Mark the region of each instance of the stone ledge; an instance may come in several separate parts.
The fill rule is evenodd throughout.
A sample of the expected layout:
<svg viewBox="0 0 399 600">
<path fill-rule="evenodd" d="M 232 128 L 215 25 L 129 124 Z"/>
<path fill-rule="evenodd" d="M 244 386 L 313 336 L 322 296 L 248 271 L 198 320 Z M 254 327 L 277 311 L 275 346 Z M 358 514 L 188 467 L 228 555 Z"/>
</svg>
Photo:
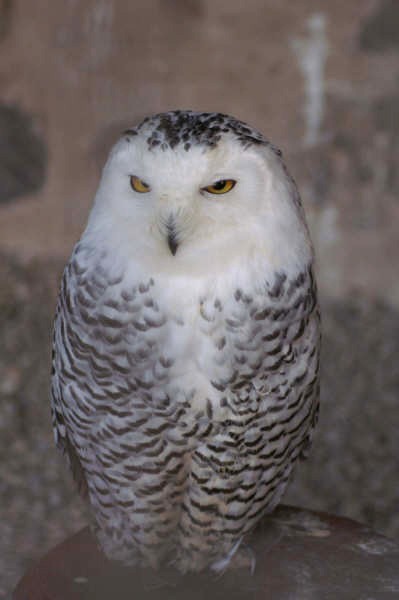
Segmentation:
<svg viewBox="0 0 399 600">
<path fill-rule="evenodd" d="M 126 568 L 107 560 L 99 550 L 95 540 L 87 527 L 75 534 L 53 549 L 22 578 L 13 595 L 13 600 L 131 600 L 144 597 L 149 600 L 167 598 L 180 599 L 213 598 L 278 600 L 299 599 L 352 599 L 373 598 L 373 600 L 397 598 L 399 593 L 399 544 L 352 520 L 282 505 L 272 515 L 265 517 L 247 542 L 256 555 L 257 564 L 254 576 L 245 570 L 229 571 L 217 579 L 208 573 L 180 576 L 172 568 L 159 570 Z"/>
</svg>

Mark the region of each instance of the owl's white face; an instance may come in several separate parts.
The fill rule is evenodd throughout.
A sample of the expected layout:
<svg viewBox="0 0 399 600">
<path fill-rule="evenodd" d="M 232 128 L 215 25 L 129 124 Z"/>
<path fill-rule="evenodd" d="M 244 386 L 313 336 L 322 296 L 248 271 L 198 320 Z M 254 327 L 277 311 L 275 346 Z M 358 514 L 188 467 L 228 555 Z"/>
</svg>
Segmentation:
<svg viewBox="0 0 399 600">
<path fill-rule="evenodd" d="M 153 269 L 171 272 L 197 272 L 199 265 L 208 270 L 226 268 L 238 259 L 245 261 L 261 261 L 263 270 L 268 262 L 272 271 L 298 263 L 302 264 L 311 253 L 306 227 L 294 199 L 294 189 L 282 166 L 281 160 L 270 147 L 255 145 L 242 146 L 228 130 L 215 145 L 193 144 L 186 150 L 182 142 L 172 147 L 149 147 L 150 126 L 141 128 L 134 136 L 125 135 L 114 147 L 104 170 L 86 235 L 100 235 L 104 244 L 109 243 L 127 259 L 134 260 Z"/>
</svg>

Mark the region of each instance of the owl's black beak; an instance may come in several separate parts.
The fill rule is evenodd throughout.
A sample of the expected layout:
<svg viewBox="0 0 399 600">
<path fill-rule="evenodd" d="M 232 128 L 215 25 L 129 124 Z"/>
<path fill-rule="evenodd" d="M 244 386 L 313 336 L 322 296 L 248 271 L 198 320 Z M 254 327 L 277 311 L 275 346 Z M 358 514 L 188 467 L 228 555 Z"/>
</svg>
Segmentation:
<svg viewBox="0 0 399 600">
<path fill-rule="evenodd" d="M 173 216 L 171 216 L 168 221 L 166 225 L 168 245 L 171 252 L 174 257 L 175 255 L 178 247 L 178 243 L 177 236 L 175 220 L 174 220 Z"/>
</svg>

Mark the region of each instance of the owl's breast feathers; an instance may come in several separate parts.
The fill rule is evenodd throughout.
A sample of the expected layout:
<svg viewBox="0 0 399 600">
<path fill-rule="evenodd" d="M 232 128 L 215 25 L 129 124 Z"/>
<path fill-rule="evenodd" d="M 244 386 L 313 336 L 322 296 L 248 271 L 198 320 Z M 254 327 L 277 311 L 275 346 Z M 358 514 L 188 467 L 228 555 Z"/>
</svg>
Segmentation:
<svg viewBox="0 0 399 600">
<path fill-rule="evenodd" d="M 64 274 L 55 323 L 52 392 L 53 420 L 57 444 L 69 455 L 69 460 L 80 485 L 88 489 L 104 550 L 111 556 L 132 562 L 157 564 L 172 543 L 181 552 L 183 569 L 194 559 L 200 566 L 208 556 L 229 550 L 231 543 L 254 526 L 259 517 L 277 504 L 285 488 L 295 461 L 309 448 L 318 409 L 319 316 L 311 264 L 291 278 L 281 271 L 261 290 L 236 288 L 225 297 L 211 289 L 201 295 L 188 314 L 176 315 L 162 299 L 155 276 L 128 282 L 122 273 L 111 274 L 79 245 Z"/>
</svg>

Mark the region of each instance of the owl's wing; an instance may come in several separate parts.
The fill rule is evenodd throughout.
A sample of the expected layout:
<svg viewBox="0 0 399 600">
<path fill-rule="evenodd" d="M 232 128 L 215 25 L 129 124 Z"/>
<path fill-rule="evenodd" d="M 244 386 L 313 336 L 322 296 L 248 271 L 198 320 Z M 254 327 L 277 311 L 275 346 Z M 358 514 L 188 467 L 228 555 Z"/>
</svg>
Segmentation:
<svg viewBox="0 0 399 600">
<path fill-rule="evenodd" d="M 52 367 L 50 396 L 53 431 L 56 445 L 66 457 L 80 494 L 85 498 L 88 494 L 88 488 L 85 474 L 76 451 L 68 435 L 63 412 L 61 390 L 59 383 L 59 376 L 55 364 L 57 352 L 62 351 L 62 333 L 64 325 L 63 322 L 64 316 L 62 306 L 65 295 L 65 290 L 67 283 L 67 271 L 65 271 L 62 283 L 54 321 L 52 352 Z"/>
<path fill-rule="evenodd" d="M 314 431 L 318 421 L 320 400 L 319 399 L 320 393 L 319 370 L 320 340 L 320 313 L 317 301 L 317 294 L 314 281 L 310 291 L 315 308 L 311 317 L 315 322 L 317 331 L 319 332 L 314 342 L 314 351 L 317 357 L 317 364 L 314 378 L 309 385 L 310 386 L 309 393 L 311 398 L 312 412 L 311 410 L 312 417 L 309 429 L 303 443 L 300 455 L 300 459 L 306 459 L 309 455 L 312 444 L 314 433 Z"/>
<path fill-rule="evenodd" d="M 309 455 L 313 440 L 314 431 L 318 420 L 319 408 L 319 386 L 318 382 L 314 384 L 313 399 L 313 415 L 309 430 L 304 440 L 300 455 L 300 459 L 306 459 Z"/>
</svg>

